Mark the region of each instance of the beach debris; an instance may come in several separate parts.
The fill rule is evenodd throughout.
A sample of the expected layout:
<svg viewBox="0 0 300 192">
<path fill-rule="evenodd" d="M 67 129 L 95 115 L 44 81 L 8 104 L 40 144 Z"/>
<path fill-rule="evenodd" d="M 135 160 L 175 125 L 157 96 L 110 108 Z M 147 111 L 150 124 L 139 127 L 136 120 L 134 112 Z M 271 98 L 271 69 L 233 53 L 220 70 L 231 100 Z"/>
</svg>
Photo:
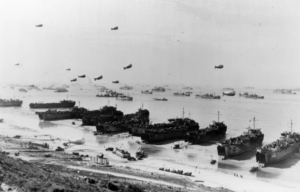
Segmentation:
<svg viewBox="0 0 300 192">
<path fill-rule="evenodd" d="M 129 65 L 125 67 L 124 68 L 123 66 L 124 70 L 129 69 L 132 67 L 132 64 Z"/>
<path fill-rule="evenodd" d="M 215 69 L 221 69 L 225 66 L 221 65 L 217 65 L 219 66 L 215 66 Z"/>
<path fill-rule="evenodd" d="M 70 81 L 73 82 L 77 81 L 77 78 L 75 78 Z"/>
<path fill-rule="evenodd" d="M 43 27 L 43 24 L 39 24 L 37 25 L 35 26 L 37 27 Z"/>
<path fill-rule="evenodd" d="M 111 28 L 111 30 L 118 30 L 118 26 Z"/>
<path fill-rule="evenodd" d="M 104 77 L 102 75 L 93 79 L 96 81 L 96 80 L 100 80 Z"/>
<path fill-rule="evenodd" d="M 81 78 L 85 78 L 87 76 L 85 75 L 82 75 L 77 77 Z"/>
</svg>

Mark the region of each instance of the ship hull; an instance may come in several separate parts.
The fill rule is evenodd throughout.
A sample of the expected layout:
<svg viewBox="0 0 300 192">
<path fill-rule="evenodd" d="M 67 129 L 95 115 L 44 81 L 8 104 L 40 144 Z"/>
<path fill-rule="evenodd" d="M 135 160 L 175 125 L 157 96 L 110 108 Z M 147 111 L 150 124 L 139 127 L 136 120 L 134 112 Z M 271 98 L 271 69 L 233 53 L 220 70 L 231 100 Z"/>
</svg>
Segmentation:
<svg viewBox="0 0 300 192">
<path fill-rule="evenodd" d="M 212 140 L 217 139 L 219 139 L 225 136 L 226 132 L 226 128 L 225 130 L 215 131 L 213 131 L 204 135 L 199 135 L 193 136 L 195 135 L 187 136 L 186 141 L 190 142 L 192 144 L 201 144 L 209 142 Z"/>
<path fill-rule="evenodd" d="M 181 131 L 177 131 L 161 133 L 147 134 L 148 133 L 142 134 L 141 139 L 146 142 L 148 143 L 152 143 L 163 142 L 173 140 L 184 140 L 187 131 L 185 130 L 179 130 Z"/>
<path fill-rule="evenodd" d="M 66 104 L 58 103 L 42 103 L 34 104 L 32 103 L 29 105 L 31 109 L 32 107 L 33 109 L 42 108 L 71 108 L 75 106 L 75 102 L 73 103 L 64 103 Z"/>
<path fill-rule="evenodd" d="M 1 107 L 20 107 L 22 105 L 22 101 L 20 102 L 8 102 L 2 103 L 1 101 L 0 106 Z"/>
<path fill-rule="evenodd" d="M 39 116 L 40 118 L 47 121 L 61 120 L 68 119 L 72 119 L 73 117 L 72 118 L 72 113 L 70 112 L 67 112 L 63 113 L 53 113 L 55 114 L 45 113 L 40 116 L 39 114 Z"/>
<path fill-rule="evenodd" d="M 97 132 L 108 133 L 115 133 L 128 132 L 128 127 L 125 125 L 114 125 L 102 124 L 98 125 L 100 124 L 96 125 L 96 128 Z"/>
<path fill-rule="evenodd" d="M 256 157 L 256 161 L 260 163 L 262 163 L 266 165 L 274 164 L 282 161 L 287 159 L 294 154 L 294 152 L 298 151 L 300 146 L 300 143 L 298 142 L 286 149 L 284 149 L 280 151 L 265 151 L 257 150 Z"/>
<path fill-rule="evenodd" d="M 252 142 L 248 142 L 241 145 L 228 144 L 224 144 L 220 145 L 217 147 L 218 155 L 220 156 L 229 157 L 239 155 L 245 153 L 245 152 L 253 150 L 262 145 L 262 142 L 264 138 L 264 136 L 262 135 L 256 140 Z"/>
</svg>

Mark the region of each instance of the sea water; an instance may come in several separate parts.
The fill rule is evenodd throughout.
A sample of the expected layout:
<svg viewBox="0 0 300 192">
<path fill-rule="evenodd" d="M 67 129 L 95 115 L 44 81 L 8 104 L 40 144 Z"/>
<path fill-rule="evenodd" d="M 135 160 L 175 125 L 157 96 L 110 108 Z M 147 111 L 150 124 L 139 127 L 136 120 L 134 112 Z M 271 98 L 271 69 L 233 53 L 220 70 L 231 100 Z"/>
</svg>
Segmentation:
<svg viewBox="0 0 300 192">
<path fill-rule="evenodd" d="M 1 135 L 13 136 L 19 134 L 29 138 L 46 135 L 64 140 L 70 140 L 85 137 L 86 143 L 82 146 L 75 146 L 69 149 L 78 149 L 83 148 L 97 153 L 109 146 L 122 148 L 134 154 L 139 146 L 136 142 L 140 137 L 132 137 L 126 140 L 117 137 L 93 136 L 94 126 L 81 126 L 81 120 L 41 121 L 35 113 L 37 111 L 45 111 L 46 109 L 33 110 L 29 108 L 29 103 L 44 102 L 57 102 L 64 99 L 76 100 L 76 106 L 84 107 L 90 110 L 98 109 L 106 105 L 115 106 L 125 114 L 134 113 L 141 107 L 150 111 L 150 119 L 151 123 L 167 122 L 168 118 L 183 117 L 189 117 L 198 122 L 201 128 L 205 128 L 214 121 L 218 121 L 218 112 L 220 112 L 219 121 L 224 122 L 227 126 L 226 138 L 237 136 L 247 131 L 247 127 L 261 128 L 264 135 L 264 144 L 277 140 L 282 132 L 291 130 L 291 120 L 293 120 L 293 131 L 300 132 L 300 94 L 293 95 L 273 93 L 272 90 L 252 89 L 236 89 L 236 96 L 222 96 L 223 89 L 203 88 L 195 88 L 191 90 L 183 90 L 181 86 L 170 86 L 166 92 L 153 92 L 153 94 L 141 94 L 141 90 L 152 89 L 141 85 L 135 85 L 132 90 L 120 90 L 118 85 L 111 85 L 107 87 L 133 97 L 133 101 L 120 101 L 113 98 L 99 98 L 94 95 L 101 93 L 92 85 L 81 85 L 68 87 L 69 92 L 56 93 L 52 90 L 31 90 L 26 93 L 19 92 L 17 86 L 14 90 L 7 86 L 1 87 L 0 98 L 6 99 L 13 98 L 24 100 L 22 107 L 16 107 L 0 108 L 0 118 L 5 119 L 1 125 Z M 145 151 L 149 154 L 149 158 L 175 162 L 191 166 L 197 166 L 229 174 L 233 172 L 256 179 L 277 182 L 281 181 L 296 184 L 300 182 L 300 178 L 296 176 L 300 167 L 299 159 L 293 157 L 287 160 L 263 169 L 256 173 L 249 173 L 250 166 L 256 166 L 255 151 L 250 152 L 225 160 L 219 159 L 217 153 L 217 141 L 203 145 L 190 145 L 186 149 L 174 150 L 172 142 L 154 145 L 141 144 Z M 250 99 L 239 97 L 237 93 L 246 91 L 265 96 L 265 99 Z M 221 99 L 207 99 L 195 98 L 195 94 L 204 94 L 213 93 L 221 95 Z M 193 91 L 190 97 L 173 96 L 173 92 L 178 92 Z M 210 165 L 210 158 L 218 159 L 217 165 Z M 156 101 L 152 98 L 167 98 L 169 101 Z M 176 141 L 182 143 L 185 141 Z M 74 121 L 76 125 L 72 125 Z"/>
</svg>

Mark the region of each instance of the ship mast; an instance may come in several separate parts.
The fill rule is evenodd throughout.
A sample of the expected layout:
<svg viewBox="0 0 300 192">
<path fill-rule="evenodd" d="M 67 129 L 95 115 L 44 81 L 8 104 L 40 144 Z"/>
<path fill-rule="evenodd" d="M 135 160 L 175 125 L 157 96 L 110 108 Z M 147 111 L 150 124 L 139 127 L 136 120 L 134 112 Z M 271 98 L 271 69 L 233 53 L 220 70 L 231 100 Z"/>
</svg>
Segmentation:
<svg viewBox="0 0 300 192">
<path fill-rule="evenodd" d="M 218 123 L 219 121 L 220 112 L 218 110 Z"/>
<path fill-rule="evenodd" d="M 255 129 L 255 116 L 253 119 L 253 129 Z"/>
<path fill-rule="evenodd" d="M 182 117 L 184 120 L 184 109 L 183 107 L 183 112 Z"/>
<path fill-rule="evenodd" d="M 291 119 L 291 121 L 291 132 L 292 134 L 292 129 L 293 123 Z"/>
</svg>

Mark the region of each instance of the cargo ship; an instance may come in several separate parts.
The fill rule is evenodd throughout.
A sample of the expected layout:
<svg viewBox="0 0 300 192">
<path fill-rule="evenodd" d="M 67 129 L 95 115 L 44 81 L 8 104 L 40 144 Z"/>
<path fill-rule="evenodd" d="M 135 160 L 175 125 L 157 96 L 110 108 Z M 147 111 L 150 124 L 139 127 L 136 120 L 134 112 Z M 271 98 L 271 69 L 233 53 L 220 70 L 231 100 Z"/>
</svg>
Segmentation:
<svg viewBox="0 0 300 192">
<path fill-rule="evenodd" d="M 256 161 L 265 165 L 265 166 L 268 165 L 280 162 L 287 159 L 293 155 L 296 151 L 298 152 L 300 145 L 300 135 L 299 133 L 291 132 L 285 132 L 281 134 L 282 136 L 281 138 L 269 144 L 265 145 L 257 150 L 256 157 Z"/>
<path fill-rule="evenodd" d="M 64 100 L 57 103 L 31 103 L 29 104 L 30 108 L 70 108 L 74 107 L 76 102 L 71 100 Z"/>
<path fill-rule="evenodd" d="M 165 88 L 163 87 L 155 87 L 151 90 L 154 92 L 165 92 Z"/>
<path fill-rule="evenodd" d="M 237 137 L 231 138 L 224 141 L 217 147 L 218 154 L 219 156 L 223 156 L 226 158 L 232 156 L 239 155 L 245 152 L 253 150 L 262 145 L 262 142 L 264 138 L 264 134 L 262 133 L 260 129 L 254 129 L 248 128 L 248 131 Z"/>
<path fill-rule="evenodd" d="M 0 107 L 19 107 L 21 106 L 23 101 L 17 99 L 15 100 L 12 99 L 8 100 L 4 99 L 0 99 Z"/>
<path fill-rule="evenodd" d="M 206 143 L 214 139 L 217 139 L 223 136 L 225 136 L 227 130 L 227 126 L 222 122 L 219 122 L 213 121 L 213 124 L 209 125 L 209 127 L 192 132 L 188 133 L 187 134 L 185 141 L 189 142 L 193 144 L 199 144 Z"/>
<path fill-rule="evenodd" d="M 211 99 L 220 99 L 221 97 L 217 95 L 212 94 L 208 94 L 200 95 L 198 94 L 194 97 L 198 98 Z"/>
</svg>

